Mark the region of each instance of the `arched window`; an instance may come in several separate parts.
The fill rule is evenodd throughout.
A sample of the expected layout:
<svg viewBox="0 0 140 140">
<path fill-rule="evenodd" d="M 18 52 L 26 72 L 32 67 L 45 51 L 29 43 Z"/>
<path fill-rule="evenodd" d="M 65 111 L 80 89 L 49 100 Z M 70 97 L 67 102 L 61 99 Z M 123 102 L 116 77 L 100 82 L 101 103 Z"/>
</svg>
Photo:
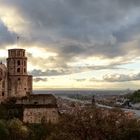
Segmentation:
<svg viewBox="0 0 140 140">
<path fill-rule="evenodd" d="M 24 68 L 24 73 L 26 73 L 26 68 Z"/>
<path fill-rule="evenodd" d="M 2 92 L 2 96 L 4 96 L 4 92 Z"/>
<path fill-rule="evenodd" d="M 17 72 L 19 73 L 20 72 L 20 68 L 17 68 Z"/>
<path fill-rule="evenodd" d="M 17 65 L 20 65 L 20 60 L 18 60 L 17 63 Z"/>
<path fill-rule="evenodd" d="M 25 52 L 23 52 L 23 56 L 25 56 Z"/>
<path fill-rule="evenodd" d="M 24 66 L 26 66 L 26 61 L 24 61 Z"/>
</svg>

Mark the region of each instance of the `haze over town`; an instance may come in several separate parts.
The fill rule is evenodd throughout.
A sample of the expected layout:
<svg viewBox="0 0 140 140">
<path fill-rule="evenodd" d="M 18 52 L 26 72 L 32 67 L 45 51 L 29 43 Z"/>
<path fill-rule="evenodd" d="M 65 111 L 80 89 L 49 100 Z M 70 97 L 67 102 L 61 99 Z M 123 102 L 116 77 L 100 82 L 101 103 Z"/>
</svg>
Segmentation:
<svg viewBox="0 0 140 140">
<path fill-rule="evenodd" d="M 5 59 L 7 56 L 7 50 L 13 48 L 22 48 L 27 50 L 28 66 L 29 73 L 34 76 L 34 89 L 40 89 L 76 88 L 93 89 L 136 89 L 140 88 L 140 16 L 139 12 L 140 8 L 140 0 L 134 0 L 78 0 L 29 0 L 26 2 L 23 0 L 0 0 L 0 58 L 5 64 Z M 17 37 L 19 37 L 18 42 Z"/>
</svg>

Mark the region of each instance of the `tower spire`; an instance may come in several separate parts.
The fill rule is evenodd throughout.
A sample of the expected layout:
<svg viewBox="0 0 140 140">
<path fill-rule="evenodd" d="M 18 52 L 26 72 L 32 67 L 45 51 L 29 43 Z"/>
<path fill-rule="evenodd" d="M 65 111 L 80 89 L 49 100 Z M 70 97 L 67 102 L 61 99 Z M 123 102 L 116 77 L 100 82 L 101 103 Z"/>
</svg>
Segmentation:
<svg viewBox="0 0 140 140">
<path fill-rule="evenodd" d="M 19 47 L 19 41 L 20 37 L 18 35 L 16 39 L 17 43 L 16 41 L 17 47 Z"/>
</svg>

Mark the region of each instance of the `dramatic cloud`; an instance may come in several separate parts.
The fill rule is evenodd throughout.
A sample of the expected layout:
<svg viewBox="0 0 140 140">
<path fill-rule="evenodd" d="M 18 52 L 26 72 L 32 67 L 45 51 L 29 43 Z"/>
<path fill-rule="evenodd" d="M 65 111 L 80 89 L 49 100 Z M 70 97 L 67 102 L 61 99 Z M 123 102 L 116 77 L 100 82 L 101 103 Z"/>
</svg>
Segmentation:
<svg viewBox="0 0 140 140">
<path fill-rule="evenodd" d="M 103 78 L 104 81 L 111 82 L 122 82 L 135 81 L 140 80 L 140 73 L 133 75 L 116 74 L 110 75 L 105 75 Z"/>
<path fill-rule="evenodd" d="M 47 78 L 39 78 L 41 77 L 37 78 L 39 77 L 33 79 L 34 82 L 41 82 L 39 81 L 46 82 L 47 80 Z"/>
<path fill-rule="evenodd" d="M 45 71 L 37 70 L 36 69 L 34 70 L 29 74 L 32 74 L 34 76 L 55 76 L 68 74 L 68 71 L 60 70 L 61 71 L 57 70 L 47 70 Z"/>
<path fill-rule="evenodd" d="M 129 50 L 126 50 L 122 43 L 124 43 L 134 39 L 139 36 L 139 28 L 140 18 L 139 13 L 140 7 L 139 1 L 131 1 L 121 0 L 123 1 L 117 0 L 114 1 L 110 0 L 79 0 L 75 2 L 75 0 L 65 0 L 67 1 L 59 0 L 54 0 L 52 1 L 48 0 L 44 1 L 44 0 L 39 1 L 35 0 L 29 0 L 28 2 L 16 0 L 11 1 L 9 0 L 5 1 L 1 0 L 1 7 L 6 6 L 16 9 L 18 16 L 21 16 L 22 19 L 26 21 L 23 26 L 25 31 L 25 32 L 18 33 L 32 42 L 38 42 L 42 44 L 50 43 L 58 45 L 51 45 L 51 48 L 54 48 L 54 50 L 58 51 L 61 56 L 66 58 L 66 55 L 72 57 L 79 55 L 101 55 L 109 57 L 113 57 L 122 55 L 126 55 L 133 47 L 130 47 Z M 134 48 L 139 50 L 139 47 Z M 18 23 L 20 24 L 20 19 Z"/>
<path fill-rule="evenodd" d="M 125 69 L 126 71 L 139 72 L 136 65 L 140 62 L 139 58 L 140 54 L 140 1 L 138 0 L 66 0 L 29 0 L 26 2 L 23 0 L 0 0 L 0 44 L 1 48 L 16 48 L 16 35 L 20 36 L 19 46 L 27 50 L 29 69 L 30 73 L 37 77 L 44 76 L 64 76 L 73 74 L 77 74 L 74 79 L 86 79 L 91 76 L 96 78 L 96 81 L 100 81 L 98 77 L 107 74 L 106 70 L 110 70 L 110 73 L 115 70 Z M 113 75 L 111 77 L 107 75 L 104 77 L 104 81 L 131 81 L 136 79 L 132 76 L 121 74 L 117 77 Z M 106 73 L 99 74 L 99 70 L 103 72 L 103 69 Z M 0 54 L 3 60 L 2 50 L 0 50 Z M 82 78 L 83 72 L 87 77 Z M 97 76 L 95 73 L 96 70 Z"/>
<path fill-rule="evenodd" d="M 16 39 L 16 35 L 17 37 L 16 33 L 9 31 L 9 30 L 5 24 L 0 20 L 0 46 L 5 46 L 6 43 L 6 45 L 9 44 L 14 44 Z"/>
</svg>

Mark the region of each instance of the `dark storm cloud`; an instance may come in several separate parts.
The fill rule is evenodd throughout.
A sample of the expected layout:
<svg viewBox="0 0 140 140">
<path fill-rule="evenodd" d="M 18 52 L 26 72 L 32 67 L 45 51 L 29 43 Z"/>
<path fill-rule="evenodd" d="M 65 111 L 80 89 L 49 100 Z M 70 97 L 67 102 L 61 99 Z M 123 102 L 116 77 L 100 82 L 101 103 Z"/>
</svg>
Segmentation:
<svg viewBox="0 0 140 140">
<path fill-rule="evenodd" d="M 23 0 L 1 0 L 0 4 L 15 8 L 23 19 L 28 22 L 28 28 L 27 32 L 24 32 L 23 36 L 29 38 L 26 40 L 30 40 L 30 45 L 37 43 L 41 44 L 45 49 L 45 47 L 51 49 L 58 54 L 58 58 L 53 60 L 58 64 L 62 64 L 62 67 L 67 67 L 67 62 L 73 62 L 75 57 L 84 57 L 85 59 L 89 56 L 101 56 L 113 58 L 119 56 L 126 56 L 130 51 L 135 49 L 138 54 L 135 54 L 137 57 L 140 52 L 139 46 L 135 47 L 131 46 L 130 48 L 124 48 L 123 44 L 129 41 L 132 41 L 138 38 L 140 29 L 140 18 L 139 14 L 140 8 L 140 0 L 77 0 L 29 0 L 26 2 Z M 48 71 L 48 75 L 56 75 L 70 72 L 65 69 L 64 72 L 58 71 Z M 48 43 L 53 45 L 45 45 Z"/>
<path fill-rule="evenodd" d="M 106 74 L 103 78 L 103 80 L 109 82 L 123 82 L 132 81 L 136 81 L 140 80 L 140 73 L 132 75 L 119 74 L 107 75 Z"/>
<path fill-rule="evenodd" d="M 140 1 L 138 0 L 116 0 L 119 2 L 120 6 L 126 7 L 126 8 L 131 7 L 135 6 L 133 7 L 139 7 L 140 5 Z"/>
<path fill-rule="evenodd" d="M 79 54 L 84 52 L 85 50 L 85 49 L 79 46 L 74 45 L 71 45 L 67 46 L 63 46 L 61 49 L 62 53 L 67 55 L 68 54 L 78 54 L 79 52 Z"/>
<path fill-rule="evenodd" d="M 0 20 L 0 45 L 1 47 L 5 45 L 6 44 L 13 44 L 15 41 L 17 36 L 16 33 L 9 31 L 9 30 L 5 24 Z"/>
<path fill-rule="evenodd" d="M 125 42 L 133 40 L 137 39 L 135 38 L 140 34 L 139 30 L 140 32 L 140 16 L 139 16 L 135 19 L 132 18 L 131 21 L 132 19 L 131 23 L 132 22 L 129 26 L 125 26 L 124 28 L 124 26 L 120 27 L 120 29 L 114 32 L 113 31 L 113 35 L 117 40 L 117 41 L 121 42 Z"/>
</svg>

